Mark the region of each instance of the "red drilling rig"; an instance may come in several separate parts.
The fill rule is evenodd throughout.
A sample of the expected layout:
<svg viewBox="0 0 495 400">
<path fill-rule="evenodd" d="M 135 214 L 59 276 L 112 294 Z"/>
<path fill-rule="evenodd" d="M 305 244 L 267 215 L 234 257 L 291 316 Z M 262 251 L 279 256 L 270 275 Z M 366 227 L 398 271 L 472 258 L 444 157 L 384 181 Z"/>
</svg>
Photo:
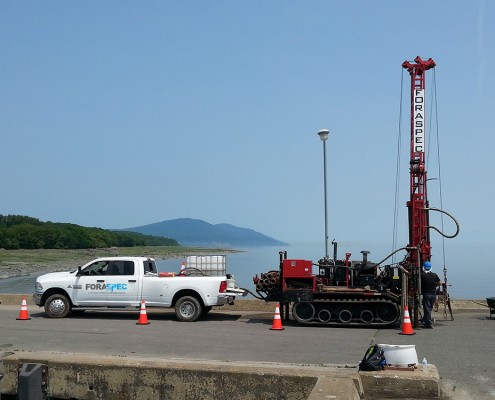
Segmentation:
<svg viewBox="0 0 495 400">
<path fill-rule="evenodd" d="M 406 304 L 410 308 L 414 327 L 418 326 L 421 286 L 420 274 L 422 264 L 431 259 L 430 229 L 434 229 L 445 237 L 452 238 L 458 234 L 459 226 L 451 215 L 442 210 L 429 207 L 427 195 L 425 97 L 425 72 L 435 67 L 435 63 L 431 58 L 425 61 L 418 56 L 412 62 L 406 61 L 401 65 L 409 72 L 411 79 L 410 144 L 410 198 L 407 203 L 409 224 L 409 242 L 407 246 L 397 249 L 377 264 L 368 260 L 369 251 L 362 251 L 362 260 L 350 260 L 351 253 L 346 253 L 345 259 L 337 260 L 337 243 L 333 241 L 334 251 L 333 259 L 326 257 L 314 264 L 311 260 L 287 259 L 287 252 L 280 252 L 280 261 L 279 268 L 252 278 L 260 299 L 280 302 L 282 316 L 288 318 L 291 303 L 293 318 L 301 324 L 335 326 L 389 326 L 400 322 L 401 311 Z M 454 220 L 458 231 L 453 235 L 449 236 L 429 224 L 429 211 L 436 211 L 446 214 Z M 399 264 L 381 265 L 395 254 L 402 251 L 407 252 L 404 258 Z M 313 274 L 313 266 L 318 266 L 318 274 Z"/>
</svg>

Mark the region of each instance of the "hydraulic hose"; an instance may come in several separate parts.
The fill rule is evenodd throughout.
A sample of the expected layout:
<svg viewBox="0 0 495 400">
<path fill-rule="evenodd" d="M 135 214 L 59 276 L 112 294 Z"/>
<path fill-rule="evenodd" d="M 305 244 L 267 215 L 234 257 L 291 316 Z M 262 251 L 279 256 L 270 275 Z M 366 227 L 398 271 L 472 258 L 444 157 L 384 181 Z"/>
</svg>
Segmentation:
<svg viewBox="0 0 495 400">
<path fill-rule="evenodd" d="M 454 222 L 456 226 L 456 230 L 455 234 L 451 235 L 448 235 L 442 232 L 437 228 L 433 226 L 428 226 L 425 228 L 430 228 L 435 230 L 436 231 L 442 236 L 450 239 L 455 237 L 459 234 L 460 227 L 458 222 L 452 215 L 445 211 L 437 208 L 425 208 L 426 210 L 435 211 L 442 213 L 450 217 Z"/>
<path fill-rule="evenodd" d="M 405 250 L 409 251 L 412 249 L 409 247 L 404 247 L 397 249 L 388 255 L 382 260 L 376 264 L 377 266 L 381 264 L 393 255 L 399 252 L 400 251 Z"/>
<path fill-rule="evenodd" d="M 243 290 L 244 290 L 250 294 L 257 299 L 261 300 L 265 300 L 264 296 L 263 298 L 257 291 L 258 294 L 255 294 L 249 290 L 245 288 L 239 288 Z"/>
<path fill-rule="evenodd" d="M 206 276 L 207 276 L 203 271 L 197 268 L 193 267 L 188 267 L 180 271 L 179 272 L 179 276 L 181 273 L 182 272 L 184 276 L 188 276 L 187 270 L 188 271 L 195 271 L 200 273 L 201 275 Z"/>
</svg>

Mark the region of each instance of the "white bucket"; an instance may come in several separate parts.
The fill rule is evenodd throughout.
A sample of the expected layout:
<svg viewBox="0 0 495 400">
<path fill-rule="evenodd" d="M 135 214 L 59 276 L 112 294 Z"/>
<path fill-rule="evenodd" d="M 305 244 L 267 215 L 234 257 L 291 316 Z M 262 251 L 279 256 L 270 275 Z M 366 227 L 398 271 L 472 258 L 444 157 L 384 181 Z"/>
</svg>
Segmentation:
<svg viewBox="0 0 495 400">
<path fill-rule="evenodd" d="M 399 345 L 379 344 L 378 346 L 383 350 L 385 359 L 387 365 L 403 367 L 406 367 L 418 364 L 418 359 L 415 347 L 415 345 Z"/>
</svg>

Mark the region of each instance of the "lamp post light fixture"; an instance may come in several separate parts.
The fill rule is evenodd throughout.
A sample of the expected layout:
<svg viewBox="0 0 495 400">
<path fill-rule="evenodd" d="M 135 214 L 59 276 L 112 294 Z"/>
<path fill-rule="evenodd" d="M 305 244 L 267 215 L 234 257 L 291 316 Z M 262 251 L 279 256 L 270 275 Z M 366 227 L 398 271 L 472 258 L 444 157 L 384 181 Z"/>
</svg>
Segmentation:
<svg viewBox="0 0 495 400">
<path fill-rule="evenodd" d="M 325 259 L 329 259 L 328 250 L 328 223 L 327 200 L 327 181 L 326 150 L 326 142 L 328 138 L 329 134 L 329 129 L 323 129 L 318 132 L 318 136 L 319 136 L 323 143 L 323 147 L 324 169 L 324 203 L 325 225 Z"/>
</svg>

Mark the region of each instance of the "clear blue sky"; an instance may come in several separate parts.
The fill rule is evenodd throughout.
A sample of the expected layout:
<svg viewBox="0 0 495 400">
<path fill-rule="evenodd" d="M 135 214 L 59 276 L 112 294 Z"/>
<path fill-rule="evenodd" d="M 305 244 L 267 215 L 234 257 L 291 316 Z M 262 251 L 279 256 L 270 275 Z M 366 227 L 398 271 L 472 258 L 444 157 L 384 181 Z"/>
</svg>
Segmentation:
<svg viewBox="0 0 495 400">
<path fill-rule="evenodd" d="M 390 242 L 392 235 L 401 80 L 404 75 L 404 102 L 408 103 L 409 77 L 400 64 L 419 56 L 436 60 L 436 83 L 444 208 L 458 218 L 463 229 L 457 242 L 493 241 L 495 185 L 494 151 L 495 75 L 495 1 L 309 1 L 79 1 L 5 1 L 0 2 L 0 130 L 1 134 L 0 213 L 27 215 L 47 221 L 111 228 L 123 228 L 183 217 L 247 227 L 288 242 L 323 239 L 323 150 L 317 132 L 324 127 L 331 131 L 328 146 L 329 239 Z M 401 176 L 400 223 L 405 231 L 408 188 L 408 124 L 406 111 L 402 123 L 404 155 Z M 430 185 L 431 205 L 439 207 L 437 180 Z M 428 91 L 433 88 L 433 74 L 427 76 Z M 436 167 L 430 170 L 429 177 L 437 177 Z M 400 244 L 408 242 L 406 234 L 398 239 Z M 446 221 L 447 232 L 454 228 Z"/>
</svg>

